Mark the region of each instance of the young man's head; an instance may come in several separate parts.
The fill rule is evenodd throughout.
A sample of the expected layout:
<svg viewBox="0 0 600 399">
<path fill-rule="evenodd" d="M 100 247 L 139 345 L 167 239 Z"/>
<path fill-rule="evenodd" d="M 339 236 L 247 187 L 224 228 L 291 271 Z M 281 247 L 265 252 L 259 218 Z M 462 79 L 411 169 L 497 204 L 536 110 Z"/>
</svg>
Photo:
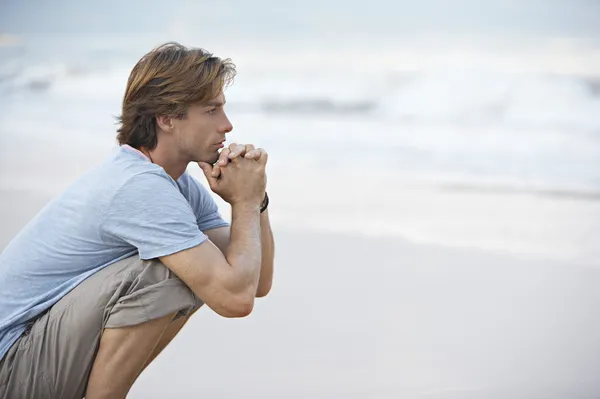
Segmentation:
<svg viewBox="0 0 600 399">
<path fill-rule="evenodd" d="M 120 145 L 127 144 L 137 149 L 151 151 L 159 145 L 167 152 L 188 162 L 201 161 L 212 163 L 216 161 L 226 133 L 232 131 L 232 126 L 224 111 L 224 88 L 232 82 L 236 72 L 235 67 L 229 59 L 221 59 L 201 49 L 195 48 L 187 48 L 177 43 L 167 43 L 153 50 L 141 58 L 133 69 L 129 77 L 123 103 L 117 138 Z"/>
</svg>

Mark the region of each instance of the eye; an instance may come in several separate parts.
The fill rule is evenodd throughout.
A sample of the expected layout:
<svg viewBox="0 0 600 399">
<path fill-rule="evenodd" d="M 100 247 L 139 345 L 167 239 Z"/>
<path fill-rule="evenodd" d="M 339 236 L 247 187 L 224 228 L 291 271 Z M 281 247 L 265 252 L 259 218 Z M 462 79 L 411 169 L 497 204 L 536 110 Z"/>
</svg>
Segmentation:
<svg viewBox="0 0 600 399">
<path fill-rule="evenodd" d="M 217 108 L 213 108 L 209 110 L 208 109 L 207 113 L 213 115 L 211 114 L 215 114 L 217 110 Z"/>
</svg>

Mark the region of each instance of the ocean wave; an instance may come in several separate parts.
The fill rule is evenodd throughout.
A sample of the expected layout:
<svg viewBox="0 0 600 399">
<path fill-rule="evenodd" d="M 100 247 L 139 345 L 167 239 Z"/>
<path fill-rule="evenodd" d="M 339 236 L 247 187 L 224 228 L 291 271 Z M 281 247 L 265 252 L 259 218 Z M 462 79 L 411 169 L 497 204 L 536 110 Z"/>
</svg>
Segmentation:
<svg viewBox="0 0 600 399">
<path fill-rule="evenodd" d="M 421 71 L 410 74 L 399 74 L 387 69 L 362 75 L 353 73 L 317 76 L 310 74 L 286 73 L 280 70 L 265 71 L 260 75 L 241 78 L 228 90 L 228 101 L 232 108 L 242 112 L 295 115 L 350 115 L 378 118 L 414 124 L 493 125 L 542 128 L 560 128 L 600 132 L 600 77 L 565 75 L 504 73 L 464 68 L 457 70 Z M 5 93 L 14 91 L 51 92 L 58 95 L 76 96 L 83 99 L 90 97 L 111 99 L 122 95 L 130 66 L 115 64 L 111 69 L 60 63 L 28 66 L 13 63 L 0 68 L 0 91 Z"/>
<path fill-rule="evenodd" d="M 23 91 L 44 92 L 59 84 L 77 79 L 84 79 L 91 72 L 89 69 L 74 65 L 68 65 L 64 63 L 49 63 L 27 67 L 18 62 L 7 62 L 0 70 L 0 92 L 6 93 Z"/>
<path fill-rule="evenodd" d="M 499 75 L 474 77 L 470 76 L 459 77 L 424 73 L 398 83 L 382 84 L 380 89 L 373 93 L 363 92 L 358 86 L 353 90 L 341 86 L 338 94 L 335 88 L 329 87 L 322 89 L 323 93 L 306 93 L 306 89 L 299 89 L 298 94 L 288 89 L 285 95 L 275 93 L 263 93 L 255 98 L 250 97 L 238 104 L 235 95 L 230 102 L 244 111 L 297 115 L 314 114 L 335 116 L 340 114 L 372 117 L 413 124 L 491 125 L 495 126 L 587 130 L 600 133 L 600 79 L 596 80 L 577 76 L 549 76 L 539 75 L 521 76 Z"/>
<path fill-rule="evenodd" d="M 333 98 L 319 97 L 279 98 L 262 99 L 256 102 L 239 102 L 234 99 L 228 102 L 231 109 L 243 112 L 258 112 L 270 114 L 293 115 L 313 115 L 317 114 L 324 115 L 363 115 L 371 113 L 377 110 L 379 103 L 374 100 L 340 100 Z"/>
<path fill-rule="evenodd" d="M 422 75 L 405 86 L 395 90 L 382 100 L 381 106 L 385 109 L 385 114 L 391 117 L 418 122 L 428 122 L 462 124 L 483 123 L 513 126 L 566 128 L 578 128 L 590 130 L 600 130 L 600 98 L 597 81 L 577 76 L 557 76 L 538 74 L 486 74 L 480 71 L 476 73 L 442 71 L 438 73 Z"/>
</svg>

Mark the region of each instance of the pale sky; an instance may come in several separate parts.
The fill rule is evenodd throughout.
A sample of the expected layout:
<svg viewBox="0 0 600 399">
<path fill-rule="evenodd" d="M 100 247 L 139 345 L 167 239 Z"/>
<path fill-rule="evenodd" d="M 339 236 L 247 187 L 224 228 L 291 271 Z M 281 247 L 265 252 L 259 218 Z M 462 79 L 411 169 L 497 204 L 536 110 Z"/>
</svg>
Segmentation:
<svg viewBox="0 0 600 399">
<path fill-rule="evenodd" d="M 225 29 L 237 32 L 253 31 L 262 32 L 301 32 L 335 30 L 339 32 L 412 33 L 451 33 L 529 34 L 563 36 L 580 36 L 600 38 L 600 0 L 353 0 L 254 0 L 250 1 L 224 0 L 201 1 L 183 0 L 169 2 L 154 0 L 116 0 L 94 1 L 70 0 L 0 0 L 0 32 L 17 34 L 40 33 L 100 33 L 161 32 L 171 25 L 176 16 L 185 15 L 185 24 L 203 31 Z"/>
</svg>

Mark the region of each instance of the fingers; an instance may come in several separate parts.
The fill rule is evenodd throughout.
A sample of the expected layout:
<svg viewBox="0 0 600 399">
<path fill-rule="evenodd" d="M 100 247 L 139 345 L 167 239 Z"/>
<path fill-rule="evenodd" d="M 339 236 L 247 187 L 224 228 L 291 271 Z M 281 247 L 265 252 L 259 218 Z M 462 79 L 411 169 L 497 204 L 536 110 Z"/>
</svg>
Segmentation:
<svg viewBox="0 0 600 399">
<path fill-rule="evenodd" d="M 263 148 L 260 148 L 253 150 L 251 158 L 255 160 L 264 165 L 267 163 L 268 158 L 268 154 Z"/>
<path fill-rule="evenodd" d="M 212 188 L 214 188 L 217 183 L 217 177 L 213 176 L 213 166 L 207 163 L 203 162 L 198 162 L 199 167 L 201 168 L 212 190 Z"/>
<path fill-rule="evenodd" d="M 226 166 L 229 161 L 229 156 L 231 151 L 230 148 L 224 148 L 221 152 L 219 156 L 218 160 L 216 164 L 218 166 Z"/>
<path fill-rule="evenodd" d="M 238 157 L 242 157 L 246 155 L 250 151 L 254 150 L 254 146 L 251 144 L 240 144 L 232 143 L 229 147 L 229 159 L 232 160 Z"/>
<path fill-rule="evenodd" d="M 211 173 L 211 177 L 218 178 L 221 174 L 221 168 L 217 162 L 212 168 Z M 228 160 L 225 160 L 225 165 L 227 161 Z"/>
<path fill-rule="evenodd" d="M 249 151 L 254 149 L 254 145 L 245 145 L 241 144 L 231 143 L 228 147 L 223 149 L 220 154 L 218 159 L 214 166 L 212 177 L 219 177 L 221 172 L 221 167 L 225 167 L 231 161 L 238 157 L 243 156 Z"/>
<path fill-rule="evenodd" d="M 222 150 L 217 163 L 217 166 L 221 167 L 225 167 L 228 163 L 242 157 L 244 158 L 258 161 L 263 164 L 266 164 L 267 159 L 268 155 L 264 149 L 260 148 L 256 148 L 251 144 L 239 144 L 233 143 L 229 145 L 229 147 Z M 220 173 L 220 169 L 217 169 L 216 173 Z"/>
<path fill-rule="evenodd" d="M 247 157 L 248 154 L 252 152 L 255 148 L 254 145 L 250 144 L 246 144 L 245 147 L 245 151 L 242 153 L 240 153 L 240 156 Z"/>
<path fill-rule="evenodd" d="M 258 160 L 261 156 L 264 151 L 262 148 L 254 149 L 253 145 L 252 148 L 253 149 L 247 151 L 245 155 L 245 158 L 249 159 Z"/>
</svg>

